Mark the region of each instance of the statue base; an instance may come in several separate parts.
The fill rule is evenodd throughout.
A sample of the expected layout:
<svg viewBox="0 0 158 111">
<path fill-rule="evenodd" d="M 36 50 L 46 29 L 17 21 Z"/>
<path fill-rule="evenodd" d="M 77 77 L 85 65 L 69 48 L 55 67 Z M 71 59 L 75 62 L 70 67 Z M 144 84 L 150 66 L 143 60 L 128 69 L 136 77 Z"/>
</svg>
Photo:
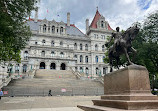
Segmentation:
<svg viewBox="0 0 158 111">
<path fill-rule="evenodd" d="M 111 110 L 107 107 L 114 108 L 119 108 L 115 110 L 121 109 L 128 110 L 140 110 L 153 109 L 153 111 L 157 109 L 158 109 L 158 97 L 154 95 L 151 94 L 150 84 L 149 79 L 149 75 L 147 70 L 145 67 L 136 65 L 131 65 L 129 66 L 114 72 L 108 74 L 104 76 L 104 94 L 105 95 L 101 96 L 101 100 L 92 100 L 94 104 L 94 106 L 77 106 L 80 108 L 86 111 L 106 111 Z"/>
</svg>

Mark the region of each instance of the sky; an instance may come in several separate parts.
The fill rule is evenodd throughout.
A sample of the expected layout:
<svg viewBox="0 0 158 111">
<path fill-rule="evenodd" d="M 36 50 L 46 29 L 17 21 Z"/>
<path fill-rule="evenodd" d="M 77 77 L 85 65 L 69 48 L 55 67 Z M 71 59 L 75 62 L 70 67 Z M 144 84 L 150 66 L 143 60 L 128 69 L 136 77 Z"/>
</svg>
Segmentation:
<svg viewBox="0 0 158 111">
<path fill-rule="evenodd" d="M 38 18 L 41 19 L 45 19 L 45 18 L 50 21 L 54 19 L 54 20 L 58 22 L 62 21 L 66 23 L 67 21 L 67 12 L 70 12 L 70 23 L 75 25 L 76 26 L 84 33 L 85 33 L 86 25 L 84 20 L 89 19 L 89 23 L 91 23 L 98 7 L 100 14 L 104 16 L 106 21 L 110 24 L 111 28 L 114 29 L 118 26 L 122 29 L 125 30 L 129 27 L 135 22 L 141 22 L 151 13 L 157 10 L 158 8 L 158 0 L 40 0 L 39 7 Z M 34 18 L 34 13 L 33 11 L 31 17 Z"/>
</svg>

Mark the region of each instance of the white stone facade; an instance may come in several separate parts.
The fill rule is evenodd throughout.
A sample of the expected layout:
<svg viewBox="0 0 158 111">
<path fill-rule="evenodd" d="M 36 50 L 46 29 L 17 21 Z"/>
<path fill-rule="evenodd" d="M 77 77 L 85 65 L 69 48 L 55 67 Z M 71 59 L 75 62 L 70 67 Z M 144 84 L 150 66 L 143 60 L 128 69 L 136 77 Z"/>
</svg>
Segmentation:
<svg viewBox="0 0 158 111">
<path fill-rule="evenodd" d="M 32 19 L 28 20 L 27 23 L 30 27 L 32 32 L 32 36 L 29 41 L 28 44 L 25 49 L 21 51 L 21 57 L 22 61 L 20 64 L 12 63 L 11 67 L 7 70 L 13 73 L 24 73 L 29 71 L 32 69 L 38 69 L 63 70 L 70 70 L 71 67 L 73 70 L 81 72 L 93 77 L 106 74 L 108 72 L 109 72 L 108 68 L 109 66 L 103 62 L 103 58 L 105 57 L 105 53 L 106 49 L 104 45 L 106 41 L 107 36 L 110 36 L 113 30 L 110 27 L 107 21 L 105 21 L 105 18 L 99 14 L 98 9 L 96 13 L 96 14 L 90 26 L 88 18 L 86 21 L 86 34 L 83 34 L 75 25 L 71 24 L 70 23 L 70 13 L 68 13 L 67 18 L 67 23 L 62 22 L 56 22 L 55 20 L 49 21 L 45 20 L 47 19 L 42 20 L 38 20 Z"/>
</svg>

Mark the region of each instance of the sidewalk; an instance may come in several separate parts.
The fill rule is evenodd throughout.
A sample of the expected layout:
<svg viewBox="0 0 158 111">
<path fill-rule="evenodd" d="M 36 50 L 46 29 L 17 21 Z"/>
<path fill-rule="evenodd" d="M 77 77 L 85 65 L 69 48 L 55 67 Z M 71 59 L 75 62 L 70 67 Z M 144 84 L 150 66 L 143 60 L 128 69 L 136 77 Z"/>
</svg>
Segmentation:
<svg viewBox="0 0 158 111">
<path fill-rule="evenodd" d="M 1 101 L 0 102 L 0 111 L 83 111 L 75 106 L 79 105 L 92 105 L 92 101 L 90 100 L 96 99 L 100 99 L 100 96 L 58 96 L 60 97 L 54 96 L 50 96 L 52 97 L 3 97 Z"/>
</svg>

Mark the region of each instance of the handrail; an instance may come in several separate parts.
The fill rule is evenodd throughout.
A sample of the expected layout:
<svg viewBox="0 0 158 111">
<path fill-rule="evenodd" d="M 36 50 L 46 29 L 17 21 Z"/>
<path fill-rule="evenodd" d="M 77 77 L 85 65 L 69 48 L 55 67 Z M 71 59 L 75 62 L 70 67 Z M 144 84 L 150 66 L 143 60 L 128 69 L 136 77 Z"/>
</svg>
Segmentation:
<svg viewBox="0 0 158 111">
<path fill-rule="evenodd" d="M 104 85 L 104 76 L 99 76 L 101 77 L 98 77 L 94 80 L 97 81 Z"/>
<path fill-rule="evenodd" d="M 70 66 L 70 69 L 72 72 L 77 78 L 78 79 L 82 78 L 81 77 L 81 74 L 77 71 L 75 72 Z"/>
<path fill-rule="evenodd" d="M 35 75 L 36 71 L 37 70 L 33 69 L 29 71 L 28 72 L 28 77 L 29 77 L 33 78 Z"/>
</svg>

